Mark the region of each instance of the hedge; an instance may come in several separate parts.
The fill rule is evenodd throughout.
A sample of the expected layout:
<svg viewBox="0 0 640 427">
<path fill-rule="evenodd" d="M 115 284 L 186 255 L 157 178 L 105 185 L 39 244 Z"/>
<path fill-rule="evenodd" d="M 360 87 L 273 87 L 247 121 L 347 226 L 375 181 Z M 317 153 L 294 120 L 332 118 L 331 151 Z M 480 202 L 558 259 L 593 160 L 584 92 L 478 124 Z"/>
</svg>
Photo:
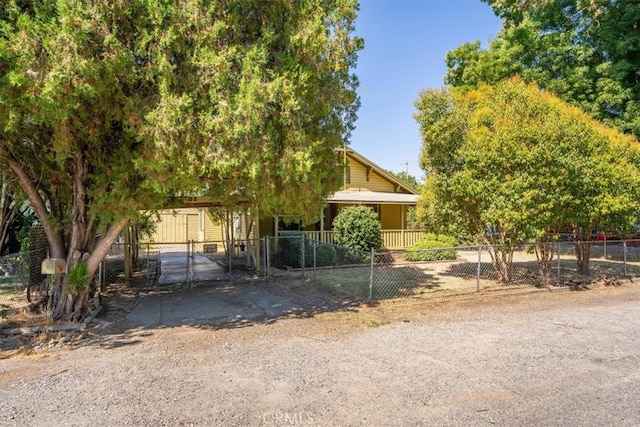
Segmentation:
<svg viewBox="0 0 640 427">
<path fill-rule="evenodd" d="M 430 233 L 426 235 L 418 242 L 407 249 L 404 255 L 404 259 L 410 261 L 426 261 L 449 260 L 454 260 L 457 256 L 457 252 L 455 248 L 457 246 L 457 242 L 454 237 L 443 235 L 438 235 Z"/>
<path fill-rule="evenodd" d="M 285 267 L 300 268 L 302 265 L 301 259 L 302 253 L 301 246 L 304 239 L 305 267 L 313 267 L 314 263 L 313 256 L 313 242 L 304 237 L 304 233 L 297 231 L 282 232 L 278 242 L 279 248 L 277 253 L 273 254 L 272 259 L 274 266 L 279 267 Z M 331 245 L 321 244 L 316 246 L 316 266 L 320 267 L 332 265 L 335 257 L 335 250 Z"/>
</svg>

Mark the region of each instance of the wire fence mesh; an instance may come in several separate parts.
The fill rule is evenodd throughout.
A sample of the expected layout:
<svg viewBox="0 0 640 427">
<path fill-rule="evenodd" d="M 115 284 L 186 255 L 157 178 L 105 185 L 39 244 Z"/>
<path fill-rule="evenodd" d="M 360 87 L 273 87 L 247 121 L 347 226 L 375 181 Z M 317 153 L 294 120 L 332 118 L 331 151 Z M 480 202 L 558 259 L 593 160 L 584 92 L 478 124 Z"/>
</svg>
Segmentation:
<svg viewBox="0 0 640 427">
<path fill-rule="evenodd" d="M 182 285 L 195 286 L 199 283 L 212 281 L 233 280 L 232 275 L 261 274 L 265 267 L 264 254 L 264 240 L 245 240 L 236 242 L 219 241 L 155 243 L 149 242 L 132 245 L 123 243 L 114 244 L 103 261 L 100 274 L 101 287 L 116 283 L 133 283 L 138 287 L 149 287 L 173 285 Z"/>
<path fill-rule="evenodd" d="M 0 291 L 17 292 L 23 291 L 29 284 L 34 285 L 42 282 L 45 276 L 41 274 L 41 263 L 47 256 L 47 249 L 34 249 L 36 250 L 25 251 L 0 257 Z"/>
<path fill-rule="evenodd" d="M 312 278 L 317 283 L 354 298 L 375 300 L 446 293 L 472 292 L 490 289 L 517 287 L 532 287 L 586 283 L 595 280 L 616 280 L 640 276 L 640 240 L 588 242 L 590 253 L 589 274 L 580 273 L 575 253 L 576 242 L 556 241 L 549 245 L 546 264 L 541 264 L 533 244 L 525 243 L 514 246 L 512 251 L 505 251 L 499 246 L 464 246 L 411 251 L 407 250 L 376 252 L 359 251 L 298 236 L 271 237 L 267 244 L 271 248 L 269 275 L 286 274 Z"/>
<path fill-rule="evenodd" d="M 551 256 L 543 270 L 531 243 L 517 245 L 511 253 L 505 254 L 490 246 L 464 246 L 413 251 L 404 250 L 376 252 L 356 250 L 310 239 L 300 233 L 252 240 L 197 242 L 114 244 L 103 261 L 96 279 L 101 288 L 114 283 L 129 283 L 141 288 L 179 284 L 191 286 L 213 281 L 232 281 L 252 275 L 270 280 L 283 276 L 309 279 L 317 285 L 356 299 L 372 300 L 467 292 L 508 287 L 526 287 L 583 283 L 593 280 L 613 280 L 640 277 L 640 240 L 590 242 L 589 275 L 580 274 L 576 258 L 576 242 L 564 241 L 553 242 Z M 47 255 L 45 248 L 34 251 L 0 257 L 0 287 L 17 291 L 24 289 L 30 282 L 40 283 L 44 277 L 40 272 L 40 264 Z M 510 267 L 500 274 L 500 260 L 506 259 Z"/>
</svg>

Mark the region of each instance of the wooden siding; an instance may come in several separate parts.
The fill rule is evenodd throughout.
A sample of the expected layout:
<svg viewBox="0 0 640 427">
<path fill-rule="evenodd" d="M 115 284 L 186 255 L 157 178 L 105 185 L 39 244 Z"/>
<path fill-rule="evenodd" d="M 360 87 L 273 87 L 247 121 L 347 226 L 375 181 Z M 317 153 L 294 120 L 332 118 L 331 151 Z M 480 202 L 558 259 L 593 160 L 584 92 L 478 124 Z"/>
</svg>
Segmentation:
<svg viewBox="0 0 640 427">
<path fill-rule="evenodd" d="M 403 227 L 402 221 L 404 205 L 386 205 L 382 204 L 384 205 L 380 205 L 380 212 L 379 216 L 382 224 L 382 229 L 402 229 Z"/>
<path fill-rule="evenodd" d="M 222 222 L 218 222 L 214 223 L 206 212 L 204 212 L 205 217 L 204 224 L 204 241 L 225 241 L 224 225 Z"/>
<path fill-rule="evenodd" d="M 187 214 L 186 217 L 186 228 L 185 232 L 187 236 L 187 241 L 200 241 L 200 232 L 199 234 L 200 226 L 200 217 L 197 211 L 195 213 Z"/>
<path fill-rule="evenodd" d="M 222 240 L 222 230 L 221 225 L 214 224 L 206 213 L 205 209 L 191 208 L 181 208 L 183 209 L 166 210 L 160 212 L 160 222 L 157 224 L 156 229 L 150 239 L 153 242 L 163 243 L 172 242 L 185 242 L 192 240 L 197 242 L 211 240 Z"/>
<path fill-rule="evenodd" d="M 154 235 L 150 240 L 158 242 L 184 242 L 190 239 L 197 241 L 223 241 L 226 237 L 225 227 L 224 223 L 214 223 L 206 213 L 206 208 L 189 207 L 180 209 L 168 210 L 161 213 L 161 220 Z M 413 194 L 409 189 L 405 188 L 382 170 L 355 152 L 349 152 L 347 156 L 349 175 L 349 181 L 344 189 L 353 191 L 389 193 L 400 192 L 406 194 Z M 383 230 L 397 230 L 406 225 L 406 213 L 407 205 L 385 204 L 376 204 L 375 208 L 382 223 Z M 265 217 L 259 219 L 259 227 L 253 230 L 252 236 L 259 237 L 267 235 L 273 235 L 275 230 L 273 217 Z M 330 221 L 341 207 L 352 205 L 343 203 L 337 204 L 331 203 L 329 208 L 324 211 L 324 230 L 330 230 L 331 225 Z M 235 220 L 233 236 L 236 240 L 245 238 L 245 223 L 243 219 L 239 232 Z M 303 228 L 305 232 L 313 232 L 320 227 L 316 224 L 305 224 Z M 342 176 L 345 168 L 341 168 L 335 173 Z"/>
<path fill-rule="evenodd" d="M 395 190 L 394 184 L 388 181 L 373 170 L 370 171 L 368 181 L 367 178 L 367 168 L 362 164 L 353 159 L 349 159 L 350 171 L 350 183 L 346 185 L 346 189 L 375 191 L 378 192 L 389 192 L 393 193 Z"/>
<path fill-rule="evenodd" d="M 160 213 L 160 221 L 157 225 L 155 232 L 151 237 L 151 241 L 158 242 L 187 242 L 187 236 L 190 235 L 189 229 L 189 225 L 193 226 L 194 218 L 195 216 L 195 224 L 198 224 L 197 210 L 195 214 L 189 214 L 190 209 L 178 209 L 180 210 L 164 211 Z"/>
</svg>

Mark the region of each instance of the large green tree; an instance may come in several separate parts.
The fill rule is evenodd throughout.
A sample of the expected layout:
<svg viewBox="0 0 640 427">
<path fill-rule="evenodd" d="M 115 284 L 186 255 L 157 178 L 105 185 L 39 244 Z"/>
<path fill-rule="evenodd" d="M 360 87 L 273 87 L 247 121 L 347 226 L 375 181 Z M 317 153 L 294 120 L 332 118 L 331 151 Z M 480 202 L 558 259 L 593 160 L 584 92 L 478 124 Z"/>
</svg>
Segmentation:
<svg viewBox="0 0 640 427">
<path fill-rule="evenodd" d="M 494 87 L 484 86 L 475 91 L 466 92 L 455 89 L 427 90 L 422 92 L 416 104 L 418 110 L 416 118 L 420 125 L 423 139 L 422 168 L 430 171 L 419 209 L 426 222 L 435 228 L 447 232 L 457 232 L 491 244 L 495 266 L 501 280 L 509 281 L 513 247 L 519 242 L 535 239 L 544 279 L 547 275 L 551 253 L 547 230 L 570 228 L 574 233 L 579 272 L 588 275 L 591 232 L 597 226 L 610 230 L 627 230 L 638 221 L 637 210 L 640 193 L 639 147 L 636 138 L 604 126 L 583 112 L 533 85 L 516 78 L 501 82 Z"/>
<path fill-rule="evenodd" d="M 486 50 L 481 49 L 479 42 L 465 44 L 447 54 L 448 73 L 444 81 L 453 86 L 473 89 L 482 84 L 492 84 L 515 75 L 520 75 L 527 81 L 533 81 L 596 118 L 625 132 L 640 136 L 640 31 L 640 3 L 635 0 L 482 0 L 490 5 L 503 22 L 503 28 Z"/>
<path fill-rule="evenodd" d="M 282 211 L 302 215 L 316 210 L 339 184 L 332 174 L 341 160 L 335 150 L 343 145 L 351 129 L 358 103 L 355 91 L 358 82 L 352 72 L 361 41 L 352 34 L 358 3 L 354 0 L 273 0 L 147 1 L 8 0 L 0 8 L 0 163 L 19 183 L 44 228 L 53 257 L 65 259 L 68 273 L 54 291 L 54 317 L 77 319 L 86 312 L 90 281 L 109 247 L 129 221 L 136 218 L 139 211 L 161 207 L 170 196 L 208 192 L 228 206 L 240 199 L 266 213 Z"/>
</svg>

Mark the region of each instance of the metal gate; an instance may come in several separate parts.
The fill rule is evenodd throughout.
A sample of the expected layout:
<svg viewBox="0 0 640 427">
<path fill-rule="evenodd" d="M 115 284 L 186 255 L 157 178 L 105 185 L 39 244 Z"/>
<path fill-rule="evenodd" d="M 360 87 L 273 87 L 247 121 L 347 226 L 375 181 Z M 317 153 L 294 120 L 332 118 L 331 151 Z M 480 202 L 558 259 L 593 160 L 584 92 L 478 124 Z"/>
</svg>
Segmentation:
<svg viewBox="0 0 640 427">
<path fill-rule="evenodd" d="M 234 280 L 234 275 L 262 274 L 264 264 L 263 255 L 264 251 L 262 240 L 233 242 L 217 241 L 202 242 L 142 243 L 131 245 L 124 243 L 114 244 L 102 263 L 99 276 L 101 286 L 112 283 L 130 283 L 140 288 L 181 284 L 193 286 L 200 282 Z"/>
</svg>

